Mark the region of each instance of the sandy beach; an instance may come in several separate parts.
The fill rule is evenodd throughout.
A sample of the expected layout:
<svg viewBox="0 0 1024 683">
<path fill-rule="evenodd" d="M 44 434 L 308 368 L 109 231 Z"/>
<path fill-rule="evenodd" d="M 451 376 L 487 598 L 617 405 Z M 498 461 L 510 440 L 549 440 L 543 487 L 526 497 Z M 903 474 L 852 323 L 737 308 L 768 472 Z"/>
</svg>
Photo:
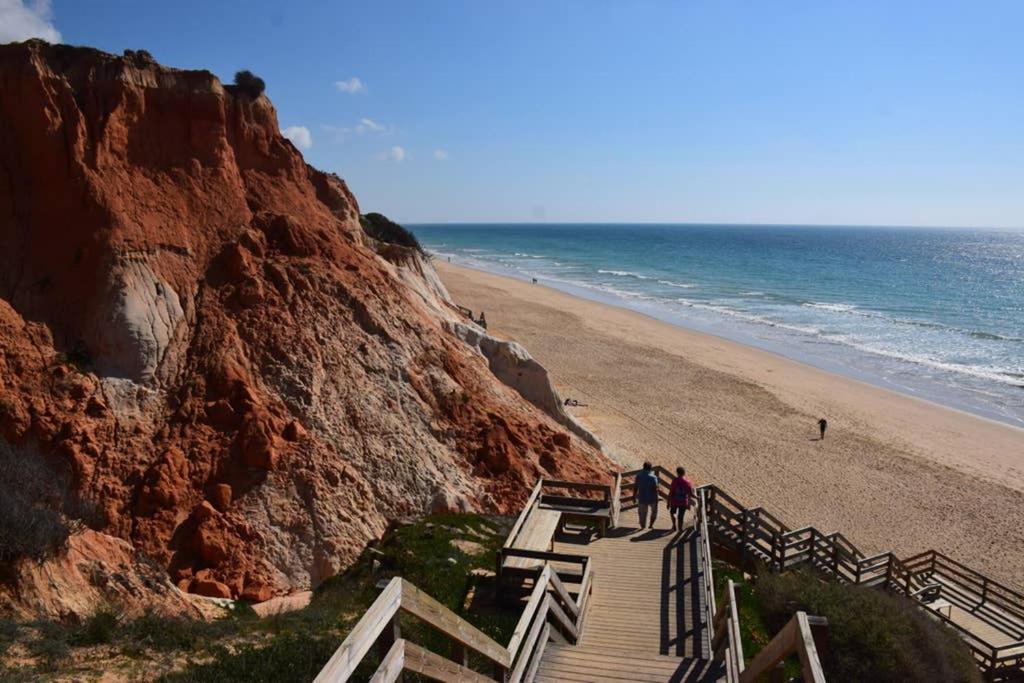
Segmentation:
<svg viewBox="0 0 1024 683">
<path fill-rule="evenodd" d="M 824 532 L 841 531 L 868 554 L 892 549 L 903 556 L 934 548 L 1016 588 L 1024 589 L 1024 431 L 833 374 L 721 338 L 680 328 L 631 311 L 582 299 L 539 285 L 436 261 L 440 275 L 458 304 L 485 311 L 492 333 L 519 341 L 549 370 L 560 394 L 588 404 L 571 410 L 603 441 L 611 458 L 630 468 L 648 459 L 669 467 L 684 464 L 697 484 L 715 482 L 748 505 L 763 505 L 793 528 L 812 523 Z M 823 415 L 829 422 L 827 437 L 819 442 L 816 423 Z"/>
</svg>

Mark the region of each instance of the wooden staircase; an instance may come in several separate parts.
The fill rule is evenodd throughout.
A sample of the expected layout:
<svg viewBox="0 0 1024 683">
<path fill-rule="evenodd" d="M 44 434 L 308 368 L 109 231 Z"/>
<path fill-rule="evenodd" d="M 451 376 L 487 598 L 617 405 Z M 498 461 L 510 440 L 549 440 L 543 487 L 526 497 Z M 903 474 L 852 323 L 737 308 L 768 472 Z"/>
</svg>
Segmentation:
<svg viewBox="0 0 1024 683">
<path fill-rule="evenodd" d="M 683 658 L 674 656 L 629 653 L 621 649 L 608 649 L 593 645 L 571 645 L 551 644 L 546 649 L 534 681 L 549 683 L 564 681 L 568 683 L 594 683 L 636 681 L 664 683 L 670 681 L 674 682 L 718 680 L 721 675 L 720 669 L 704 659 Z"/>
</svg>

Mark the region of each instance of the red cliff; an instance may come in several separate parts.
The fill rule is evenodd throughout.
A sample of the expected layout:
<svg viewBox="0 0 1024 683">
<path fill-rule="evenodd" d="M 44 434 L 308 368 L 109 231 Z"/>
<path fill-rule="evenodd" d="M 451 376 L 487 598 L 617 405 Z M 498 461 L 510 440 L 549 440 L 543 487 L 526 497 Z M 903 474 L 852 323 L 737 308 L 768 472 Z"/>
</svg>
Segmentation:
<svg viewBox="0 0 1024 683">
<path fill-rule="evenodd" d="M 263 95 L 253 99 L 205 72 L 160 67 L 144 53 L 111 54 L 32 41 L 0 47 L 0 436 L 17 452 L 68 471 L 73 493 L 98 505 L 100 532 L 129 541 L 137 552 L 154 560 L 185 590 L 253 599 L 309 587 L 342 569 L 394 518 L 439 509 L 514 510 L 538 475 L 578 478 L 606 476 L 607 464 L 590 445 L 497 378 L 480 350 L 457 336 L 449 304 L 423 272 L 382 259 L 360 230 L 357 202 L 340 178 L 312 169 L 280 132 L 273 107 Z"/>
</svg>

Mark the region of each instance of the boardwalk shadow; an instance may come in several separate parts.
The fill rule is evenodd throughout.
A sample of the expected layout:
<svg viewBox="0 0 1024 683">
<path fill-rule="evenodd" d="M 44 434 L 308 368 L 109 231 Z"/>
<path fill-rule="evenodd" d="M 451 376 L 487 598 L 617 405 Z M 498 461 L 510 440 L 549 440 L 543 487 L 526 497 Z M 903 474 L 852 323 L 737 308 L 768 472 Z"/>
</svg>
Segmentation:
<svg viewBox="0 0 1024 683">
<path fill-rule="evenodd" d="M 667 545 L 663 551 L 661 576 L 660 653 L 664 655 L 704 658 L 709 656 L 704 645 L 705 627 L 703 620 L 700 590 L 701 586 L 701 573 L 698 537 L 693 528 L 687 528 Z"/>
<path fill-rule="evenodd" d="M 651 541 L 663 538 L 667 535 L 675 533 L 667 529 L 650 529 L 643 533 L 630 539 L 630 542 L 634 542 Z"/>
</svg>

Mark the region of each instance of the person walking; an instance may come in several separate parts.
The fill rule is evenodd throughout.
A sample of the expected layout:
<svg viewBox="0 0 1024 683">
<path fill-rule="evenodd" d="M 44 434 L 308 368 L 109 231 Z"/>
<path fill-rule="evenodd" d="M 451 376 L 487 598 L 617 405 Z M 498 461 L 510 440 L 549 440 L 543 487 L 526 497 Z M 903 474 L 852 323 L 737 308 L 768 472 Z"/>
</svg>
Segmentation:
<svg viewBox="0 0 1024 683">
<path fill-rule="evenodd" d="M 658 487 L 659 483 L 657 475 L 653 471 L 651 462 L 644 462 L 642 471 L 638 473 L 635 479 L 635 493 L 638 504 L 638 512 L 641 530 L 646 527 L 648 515 L 650 515 L 650 524 L 648 528 L 653 529 L 657 515 L 658 507 Z"/>
<path fill-rule="evenodd" d="M 826 431 L 828 424 L 827 420 L 824 418 L 818 419 L 818 424 L 820 432 L 820 440 L 824 441 Z"/>
<path fill-rule="evenodd" d="M 685 468 L 677 467 L 676 476 L 671 482 L 668 500 L 668 506 L 674 531 L 682 531 L 685 519 L 685 513 L 693 501 L 696 493 L 693 485 L 685 475 Z"/>
</svg>

